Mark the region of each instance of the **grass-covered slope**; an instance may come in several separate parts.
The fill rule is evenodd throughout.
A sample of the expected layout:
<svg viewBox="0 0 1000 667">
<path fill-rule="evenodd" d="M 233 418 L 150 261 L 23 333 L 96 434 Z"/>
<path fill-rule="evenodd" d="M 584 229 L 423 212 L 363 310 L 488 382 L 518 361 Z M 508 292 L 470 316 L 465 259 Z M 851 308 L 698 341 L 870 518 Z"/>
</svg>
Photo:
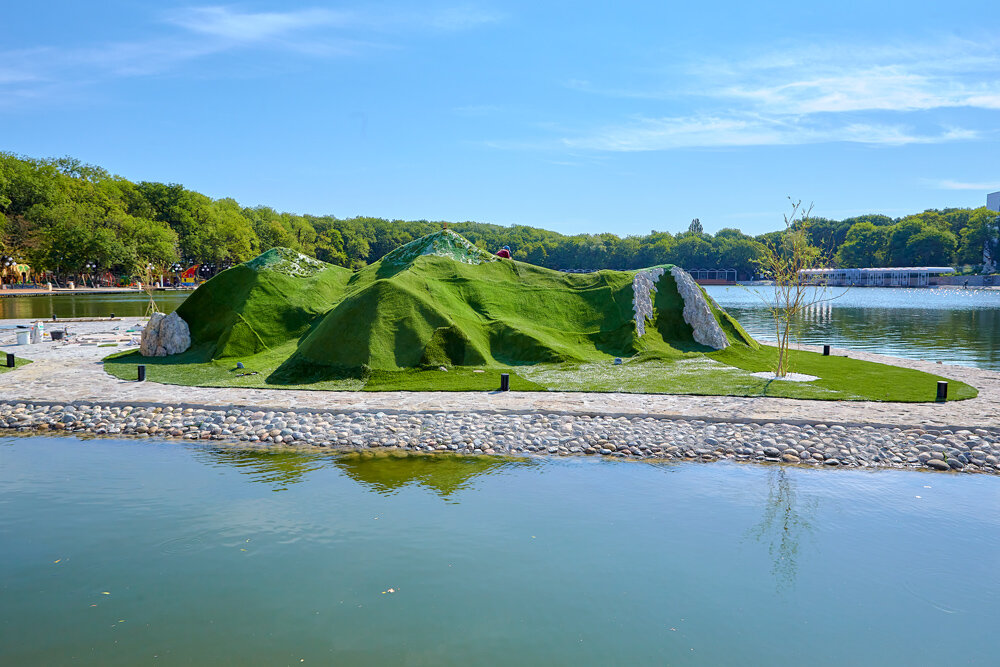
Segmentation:
<svg viewBox="0 0 1000 667">
<path fill-rule="evenodd" d="M 254 355 L 287 342 L 301 336 L 317 316 L 327 311 L 342 298 L 344 288 L 351 276 L 349 269 L 323 263 L 285 248 L 274 248 L 248 262 L 221 272 L 196 290 L 176 311 L 190 326 L 195 357 L 202 360 Z"/>
<path fill-rule="evenodd" d="M 366 369 L 391 370 L 427 366 L 475 366 L 518 365 L 590 360 L 611 356 L 630 356 L 637 352 L 632 310 L 631 274 L 608 272 L 582 275 L 561 273 L 516 262 L 505 261 L 471 265 L 436 256 L 418 256 L 402 271 L 388 271 L 378 263 L 358 273 L 347 286 L 345 300 L 329 311 L 306 336 L 281 374 L 291 379 L 305 372 L 316 373 Z M 686 327 L 675 336 L 683 343 L 690 343 L 690 329 Z"/>
<path fill-rule="evenodd" d="M 717 352 L 696 342 L 683 316 L 684 304 L 668 266 L 656 282 L 652 318 L 640 338 L 633 318 L 634 272 L 601 271 L 589 274 L 568 274 L 510 260 L 499 260 L 450 231 L 441 231 L 401 247 L 355 274 L 282 249 L 271 250 L 257 259 L 224 272 L 198 289 L 177 311 L 191 326 L 194 347 L 181 355 L 157 359 L 130 354 L 108 358 L 104 367 L 122 378 L 135 378 L 135 363 L 146 363 L 151 380 L 183 384 L 244 387 L 267 386 L 345 390 L 494 390 L 503 371 L 511 375 L 511 390 L 612 391 L 870 400 L 933 401 L 937 377 L 908 369 L 804 353 L 793 354 L 793 370 L 819 376 L 820 380 L 804 383 L 766 381 L 751 374 L 772 369 L 774 348 L 758 345 L 725 311 L 709 300 L 709 306 L 731 345 Z M 953 381 L 948 395 L 955 400 L 976 395 L 974 388 Z M 246 368 L 237 372 L 235 361 L 243 361 Z"/>
</svg>

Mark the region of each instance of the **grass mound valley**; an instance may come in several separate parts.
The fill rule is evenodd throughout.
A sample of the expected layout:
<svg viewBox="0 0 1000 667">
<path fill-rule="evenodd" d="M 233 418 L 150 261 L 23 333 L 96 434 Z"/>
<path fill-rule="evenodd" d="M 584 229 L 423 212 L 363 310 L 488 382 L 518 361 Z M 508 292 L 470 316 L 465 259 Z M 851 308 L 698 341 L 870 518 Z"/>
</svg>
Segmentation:
<svg viewBox="0 0 1000 667">
<path fill-rule="evenodd" d="M 199 287 L 176 311 L 190 328 L 192 345 L 186 352 L 166 357 L 143 357 L 136 351 L 107 357 L 104 369 L 118 377 L 133 379 L 141 362 L 152 381 L 197 386 L 353 390 L 489 391 L 499 387 L 499 373 L 509 373 L 511 390 L 586 391 L 789 397 L 845 400 L 934 401 L 936 376 L 909 369 L 793 350 L 793 371 L 818 377 L 810 382 L 774 381 L 752 375 L 773 368 L 775 349 L 755 341 L 682 272 L 669 265 L 640 271 L 603 271 L 573 275 L 494 256 L 445 229 L 408 243 L 355 273 L 280 247 L 220 273 Z M 951 400 L 976 396 L 974 387 L 951 381 Z M 715 344 L 705 344 L 697 329 L 707 327 L 715 331 Z"/>
</svg>

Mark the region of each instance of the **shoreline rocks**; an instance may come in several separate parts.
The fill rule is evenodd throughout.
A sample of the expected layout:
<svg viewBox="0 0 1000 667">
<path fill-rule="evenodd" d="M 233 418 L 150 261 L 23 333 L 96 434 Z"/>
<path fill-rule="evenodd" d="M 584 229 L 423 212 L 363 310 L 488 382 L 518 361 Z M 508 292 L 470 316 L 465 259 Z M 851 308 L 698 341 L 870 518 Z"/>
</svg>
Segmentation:
<svg viewBox="0 0 1000 667">
<path fill-rule="evenodd" d="M 65 433 L 99 436 L 222 441 L 238 446 L 276 446 L 304 449 L 345 451 L 390 448 L 419 452 L 446 452 L 473 455 L 599 456 L 647 460 L 722 460 L 873 469 L 913 469 L 1000 474 L 1000 429 L 933 429 L 922 427 L 849 426 L 819 423 L 802 425 L 776 422 L 712 422 L 696 419 L 578 415 L 459 412 L 374 412 L 286 411 L 257 408 L 210 409 L 112 404 L 48 404 L 0 402 L 0 434 Z"/>
</svg>

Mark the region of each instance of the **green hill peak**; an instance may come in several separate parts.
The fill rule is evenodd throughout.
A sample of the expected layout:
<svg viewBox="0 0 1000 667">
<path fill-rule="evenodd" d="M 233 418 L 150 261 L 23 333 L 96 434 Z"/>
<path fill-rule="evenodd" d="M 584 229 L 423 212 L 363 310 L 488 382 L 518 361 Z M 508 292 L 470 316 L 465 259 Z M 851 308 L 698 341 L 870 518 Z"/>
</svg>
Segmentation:
<svg viewBox="0 0 1000 667">
<path fill-rule="evenodd" d="M 305 255 L 286 247 L 274 247 L 251 260 L 247 261 L 244 265 L 258 272 L 266 270 L 275 272 L 294 277 L 310 277 L 329 267 L 329 264 Z"/>
<path fill-rule="evenodd" d="M 497 260 L 496 256 L 477 247 L 460 235 L 453 231 L 445 229 L 417 239 L 397 248 L 386 255 L 380 260 L 383 264 L 402 265 L 408 265 L 421 256 L 432 256 L 447 257 L 459 262 L 476 265 Z"/>
</svg>

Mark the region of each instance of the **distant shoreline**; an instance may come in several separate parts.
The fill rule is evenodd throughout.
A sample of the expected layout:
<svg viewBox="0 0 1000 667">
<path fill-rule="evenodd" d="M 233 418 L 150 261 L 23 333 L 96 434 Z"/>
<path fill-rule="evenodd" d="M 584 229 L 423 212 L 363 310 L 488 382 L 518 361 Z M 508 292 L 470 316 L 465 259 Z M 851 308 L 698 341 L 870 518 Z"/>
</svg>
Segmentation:
<svg viewBox="0 0 1000 667">
<path fill-rule="evenodd" d="M 112 288 L 54 288 L 50 290 L 43 288 L 34 288 L 0 289 L 0 298 L 30 297 L 41 296 L 87 294 L 144 294 L 145 290 L 132 287 L 114 287 Z M 159 287 L 152 290 L 156 292 L 192 292 L 197 288 L 191 287 Z"/>
</svg>

